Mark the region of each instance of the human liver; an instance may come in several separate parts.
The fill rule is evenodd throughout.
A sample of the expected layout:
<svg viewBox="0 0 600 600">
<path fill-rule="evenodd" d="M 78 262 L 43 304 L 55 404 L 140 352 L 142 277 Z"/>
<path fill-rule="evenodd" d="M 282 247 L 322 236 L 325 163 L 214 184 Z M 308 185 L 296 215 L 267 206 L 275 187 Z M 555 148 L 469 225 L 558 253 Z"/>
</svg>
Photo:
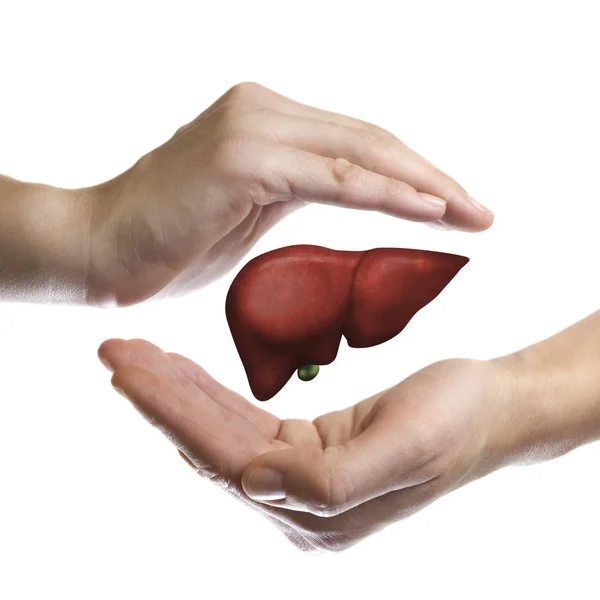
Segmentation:
<svg viewBox="0 0 600 600">
<path fill-rule="evenodd" d="M 339 251 L 317 246 L 297 245 L 282 248 L 260 255 L 247 263 L 232 282 L 226 300 L 226 315 L 233 339 L 246 372 L 251 390 L 258 400 L 267 400 L 277 394 L 300 366 L 310 364 L 327 365 L 336 358 L 342 334 L 352 348 L 364 348 L 384 343 L 402 331 L 414 315 L 438 295 L 469 260 L 463 256 L 423 250 L 392 248 L 380 248 L 364 251 Z"/>
</svg>

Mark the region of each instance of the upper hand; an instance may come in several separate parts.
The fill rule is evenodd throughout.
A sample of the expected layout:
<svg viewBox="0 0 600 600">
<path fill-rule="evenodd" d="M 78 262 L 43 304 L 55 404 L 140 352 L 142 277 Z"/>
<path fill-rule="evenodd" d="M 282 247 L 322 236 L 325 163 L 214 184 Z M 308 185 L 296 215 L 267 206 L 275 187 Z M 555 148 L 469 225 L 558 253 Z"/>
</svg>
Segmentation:
<svg viewBox="0 0 600 600">
<path fill-rule="evenodd" d="M 155 425 L 169 436 L 192 467 L 259 510 L 299 548 L 310 551 L 343 549 L 395 521 L 414 513 L 444 494 L 521 456 L 525 450 L 531 416 L 516 400 L 514 372 L 495 361 L 448 360 L 426 367 L 400 384 L 346 409 L 326 414 L 312 421 L 291 419 L 282 421 L 219 384 L 197 365 L 178 354 L 168 354 L 144 340 L 107 340 L 99 350 L 100 357 L 114 373 L 112 383 Z M 260 476 L 258 468 L 272 469 Z"/>
<path fill-rule="evenodd" d="M 465 189 L 387 131 L 366 122 L 300 104 L 256 84 L 244 83 L 232 88 L 192 122 L 178 130 L 168 142 L 141 158 L 133 167 L 115 179 L 88 190 L 92 201 L 90 249 L 87 276 L 88 303 L 132 304 L 155 295 L 186 291 L 211 281 L 231 268 L 267 229 L 286 214 L 308 202 L 328 203 L 346 207 L 378 211 L 413 221 L 439 222 L 471 232 L 486 229 L 493 221 L 492 213 L 471 200 Z"/>
</svg>

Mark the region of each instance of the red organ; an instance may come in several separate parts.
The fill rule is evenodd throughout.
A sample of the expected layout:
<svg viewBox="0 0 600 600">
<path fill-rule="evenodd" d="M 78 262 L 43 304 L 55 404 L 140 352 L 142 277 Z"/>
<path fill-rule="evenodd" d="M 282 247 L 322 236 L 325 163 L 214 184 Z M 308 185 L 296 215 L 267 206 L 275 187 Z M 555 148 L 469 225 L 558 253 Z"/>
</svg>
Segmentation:
<svg viewBox="0 0 600 600">
<path fill-rule="evenodd" d="M 226 301 L 226 315 L 233 338 L 246 372 L 251 390 L 258 400 L 268 400 L 280 391 L 296 370 L 313 365 L 327 365 L 336 358 L 342 334 L 350 347 L 363 348 L 378 345 L 391 339 L 403 330 L 413 316 L 439 294 L 469 260 L 464 256 L 414 249 L 380 248 L 364 251 L 339 251 L 317 246 L 298 245 L 278 249 L 259 256 L 247 263 L 232 282 Z"/>
</svg>

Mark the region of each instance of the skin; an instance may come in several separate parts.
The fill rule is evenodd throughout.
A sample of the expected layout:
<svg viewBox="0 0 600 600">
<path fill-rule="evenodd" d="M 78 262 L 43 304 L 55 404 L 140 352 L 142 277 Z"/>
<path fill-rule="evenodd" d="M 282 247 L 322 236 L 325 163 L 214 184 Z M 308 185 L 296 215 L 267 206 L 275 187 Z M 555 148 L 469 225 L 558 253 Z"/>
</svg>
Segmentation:
<svg viewBox="0 0 600 600">
<path fill-rule="evenodd" d="M 374 211 L 443 228 L 482 232 L 494 222 L 492 213 L 470 197 L 462 186 L 380 127 L 352 118 L 303 105 L 256 84 L 246 83 L 234 86 L 192 122 L 180 128 L 170 140 L 144 156 L 121 175 L 93 187 L 69 190 L 0 177 L 0 299 L 126 306 L 153 298 L 188 292 L 218 278 L 240 260 L 262 234 L 284 216 L 310 202 Z M 167 433 L 193 467 L 263 513 L 302 550 L 340 549 L 424 505 L 476 471 L 482 457 L 464 442 L 452 468 L 443 461 L 443 450 L 432 452 L 436 421 L 445 415 L 455 437 L 447 436 L 446 443 L 473 432 L 480 452 L 489 424 L 479 409 L 492 404 L 493 388 L 487 378 L 502 380 L 503 370 L 463 361 L 433 368 L 352 408 L 321 417 L 314 421 L 280 420 L 218 384 L 198 366 L 180 356 L 166 354 L 145 341 L 110 341 L 103 344 L 99 355 L 114 373 L 114 382 L 151 421 Z M 264 463 L 284 471 L 286 495 L 281 490 L 256 492 L 261 479 L 253 470 Z M 443 403 L 444 390 L 468 379 L 470 388 L 462 391 L 459 415 Z M 392 432 L 391 423 L 411 436 L 398 438 Z M 449 469 L 444 477 L 436 473 L 443 467 Z M 383 484 L 376 481 L 391 469 Z"/>
<path fill-rule="evenodd" d="M 193 121 L 180 128 L 171 139 L 138 160 L 134 166 L 112 180 L 87 188 L 72 190 L 27 183 L 0 176 L 0 298 L 10 300 L 77 303 L 126 306 L 155 297 L 184 293 L 213 281 L 235 265 L 263 233 L 284 216 L 310 202 L 325 203 L 348 208 L 379 211 L 400 218 L 469 231 L 482 231 L 493 223 L 493 213 L 471 199 L 463 187 L 388 132 L 372 124 L 295 102 L 253 82 L 235 85 Z"/>
<path fill-rule="evenodd" d="M 600 311 L 568 329 L 540 343 L 513 354 L 488 361 L 452 359 L 430 365 L 395 386 L 350 407 L 323 415 L 312 421 L 292 419 L 281 420 L 216 382 L 199 366 L 178 354 L 166 353 L 145 340 L 108 340 L 99 348 L 99 357 L 113 373 L 112 385 L 173 442 L 184 459 L 202 476 L 207 477 L 273 522 L 299 550 L 316 553 L 343 550 L 375 532 L 426 507 L 441 496 L 509 464 L 526 464 L 553 458 L 600 437 Z"/>
</svg>

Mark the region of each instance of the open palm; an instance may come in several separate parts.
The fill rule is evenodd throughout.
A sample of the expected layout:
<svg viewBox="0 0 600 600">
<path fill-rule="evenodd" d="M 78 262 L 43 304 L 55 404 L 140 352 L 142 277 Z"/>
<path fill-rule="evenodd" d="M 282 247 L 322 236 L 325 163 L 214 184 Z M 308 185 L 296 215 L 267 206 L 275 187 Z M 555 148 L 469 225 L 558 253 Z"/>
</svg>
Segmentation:
<svg viewBox="0 0 600 600">
<path fill-rule="evenodd" d="M 241 500 L 261 511 L 299 548 L 306 551 L 342 550 L 393 522 L 415 512 L 448 491 L 491 470 L 489 452 L 492 426 L 500 428 L 501 399 L 508 387 L 503 372 L 490 362 L 458 360 L 446 361 L 424 369 L 402 383 L 346 409 L 326 414 L 314 420 L 280 419 L 219 384 L 199 366 L 179 354 L 166 353 L 145 340 L 112 340 L 105 341 L 99 349 L 100 358 L 114 373 L 112 383 L 153 424 L 169 437 L 190 465 Z M 263 466 L 282 474 L 281 489 L 265 489 L 265 478 L 256 471 Z"/>
</svg>

